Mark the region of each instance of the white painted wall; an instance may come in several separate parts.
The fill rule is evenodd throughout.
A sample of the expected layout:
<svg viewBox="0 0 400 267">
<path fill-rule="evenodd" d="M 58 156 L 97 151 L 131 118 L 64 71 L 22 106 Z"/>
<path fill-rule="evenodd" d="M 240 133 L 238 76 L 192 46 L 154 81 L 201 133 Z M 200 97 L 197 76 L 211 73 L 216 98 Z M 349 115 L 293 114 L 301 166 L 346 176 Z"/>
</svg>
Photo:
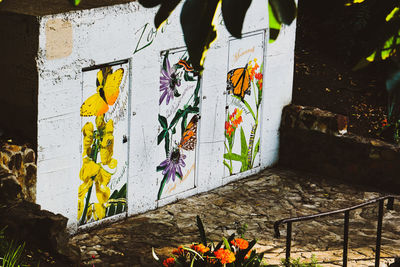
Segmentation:
<svg viewBox="0 0 400 267">
<path fill-rule="evenodd" d="M 156 9 L 145 9 L 135 2 L 127 4 L 41 17 L 40 22 L 39 51 L 37 65 L 39 70 L 38 111 L 38 163 L 37 202 L 45 209 L 62 214 L 70 219 L 68 223 L 71 233 L 77 230 L 77 194 L 80 183 L 79 174 L 81 159 L 80 147 L 82 142 L 80 117 L 82 68 L 97 64 L 107 63 L 123 59 L 131 59 L 131 112 L 137 115 L 131 116 L 129 138 L 128 216 L 150 210 L 184 197 L 213 189 L 235 179 L 242 178 L 274 164 L 278 158 L 279 125 L 282 108 L 291 101 L 295 31 L 295 23 L 283 29 L 277 41 L 271 45 L 267 45 L 265 59 L 263 108 L 261 130 L 261 167 L 223 180 L 224 168 L 222 164 L 224 149 L 225 94 L 229 35 L 222 24 L 222 15 L 215 17 L 218 28 L 218 38 L 212 45 L 208 52 L 203 75 L 201 112 L 201 121 L 198 131 L 198 148 L 197 185 L 194 189 L 157 201 L 157 193 L 161 175 L 155 171 L 159 159 L 157 146 L 159 101 L 160 51 L 184 46 L 179 19 L 180 7 L 172 14 L 167 25 L 154 36 L 153 20 Z M 61 51 L 59 55 L 48 55 L 48 46 L 51 41 L 46 34 L 46 25 L 60 18 L 66 28 L 72 27 L 72 41 L 65 35 L 65 45 L 72 44 L 71 51 Z M 263 0 L 254 0 L 246 16 L 243 32 L 250 32 L 267 28 L 268 22 L 267 2 Z M 146 44 L 148 38 L 152 43 L 147 47 L 134 54 L 134 50 Z"/>
</svg>

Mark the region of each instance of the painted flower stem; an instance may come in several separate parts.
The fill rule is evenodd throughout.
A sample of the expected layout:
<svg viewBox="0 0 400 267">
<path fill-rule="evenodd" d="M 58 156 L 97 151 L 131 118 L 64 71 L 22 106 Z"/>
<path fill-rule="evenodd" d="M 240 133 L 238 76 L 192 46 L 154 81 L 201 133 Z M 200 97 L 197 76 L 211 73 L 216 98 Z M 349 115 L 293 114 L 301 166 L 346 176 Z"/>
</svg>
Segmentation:
<svg viewBox="0 0 400 267">
<path fill-rule="evenodd" d="M 82 216 L 79 222 L 79 226 L 83 225 L 85 222 L 87 215 L 86 216 L 87 212 L 89 206 L 90 198 L 93 186 L 93 183 L 88 190 L 88 192 L 86 196 L 86 199 L 84 209 L 82 215 Z M 97 137 L 94 146 L 94 152 L 91 156 L 91 159 L 95 162 L 97 161 L 97 157 L 100 145 L 100 143 Z M 94 176 L 90 178 L 93 180 L 94 180 L 96 176 Z"/>
</svg>

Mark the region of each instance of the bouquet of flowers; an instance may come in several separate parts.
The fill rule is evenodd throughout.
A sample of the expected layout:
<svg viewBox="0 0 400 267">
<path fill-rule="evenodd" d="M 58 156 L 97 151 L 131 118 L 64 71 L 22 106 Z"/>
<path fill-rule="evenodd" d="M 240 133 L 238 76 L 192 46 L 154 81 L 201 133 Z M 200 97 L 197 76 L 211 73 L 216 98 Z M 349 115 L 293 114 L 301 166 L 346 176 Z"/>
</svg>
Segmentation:
<svg viewBox="0 0 400 267">
<path fill-rule="evenodd" d="M 221 241 L 216 246 L 213 242 L 207 243 L 207 240 L 202 222 L 199 216 L 197 216 L 197 225 L 199 229 L 201 242 L 192 244 L 188 247 L 184 246 L 180 246 L 172 251 L 173 255 L 162 262 L 162 266 L 167 267 L 177 266 L 200 267 L 211 266 L 252 267 L 261 266 L 263 257 L 263 253 L 257 254 L 255 250 L 252 249 L 256 243 L 256 239 L 249 242 L 243 238 L 243 234 L 240 238 L 235 238 L 235 234 L 233 234 L 227 239 L 223 237 Z M 153 249 L 153 256 L 157 261 L 161 262 L 155 254 Z"/>
</svg>

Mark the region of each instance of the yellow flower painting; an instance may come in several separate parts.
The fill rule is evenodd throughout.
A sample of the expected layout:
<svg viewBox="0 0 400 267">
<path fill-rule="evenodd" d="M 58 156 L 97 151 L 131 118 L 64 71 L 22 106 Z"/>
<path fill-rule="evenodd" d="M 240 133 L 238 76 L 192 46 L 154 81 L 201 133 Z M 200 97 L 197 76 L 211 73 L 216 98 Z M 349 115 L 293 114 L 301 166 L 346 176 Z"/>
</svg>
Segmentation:
<svg viewBox="0 0 400 267">
<path fill-rule="evenodd" d="M 98 71 L 96 75 L 96 81 L 97 93 L 91 96 L 82 103 L 81 110 L 81 117 L 94 117 L 85 119 L 86 123 L 82 126 L 82 165 L 79 173 L 80 185 L 78 189 L 78 210 L 77 214 L 78 224 L 81 225 L 91 222 L 97 221 L 120 212 L 122 204 L 126 208 L 126 184 L 120 191 L 116 190 L 111 194 L 111 183 L 112 175 L 117 172 L 118 161 L 114 157 L 114 122 L 112 118 L 105 119 L 106 110 L 118 100 L 119 87 L 124 73 L 123 69 L 119 69 L 113 73 L 111 66 Z M 105 95 L 104 99 L 101 97 Z"/>
</svg>

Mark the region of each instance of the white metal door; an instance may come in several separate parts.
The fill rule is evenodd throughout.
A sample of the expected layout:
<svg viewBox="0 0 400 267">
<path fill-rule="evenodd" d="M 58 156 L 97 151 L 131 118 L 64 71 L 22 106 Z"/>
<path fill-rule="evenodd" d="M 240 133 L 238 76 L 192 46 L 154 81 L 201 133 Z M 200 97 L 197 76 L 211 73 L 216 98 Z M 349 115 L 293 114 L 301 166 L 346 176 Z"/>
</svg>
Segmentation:
<svg viewBox="0 0 400 267">
<path fill-rule="evenodd" d="M 98 221 L 117 214 L 126 213 L 127 209 L 128 146 L 129 100 L 129 60 L 125 60 L 83 69 L 82 76 L 82 104 L 80 110 L 82 130 L 82 143 L 81 147 L 82 161 L 79 176 L 81 182 L 78 194 L 78 225 Z"/>
</svg>

